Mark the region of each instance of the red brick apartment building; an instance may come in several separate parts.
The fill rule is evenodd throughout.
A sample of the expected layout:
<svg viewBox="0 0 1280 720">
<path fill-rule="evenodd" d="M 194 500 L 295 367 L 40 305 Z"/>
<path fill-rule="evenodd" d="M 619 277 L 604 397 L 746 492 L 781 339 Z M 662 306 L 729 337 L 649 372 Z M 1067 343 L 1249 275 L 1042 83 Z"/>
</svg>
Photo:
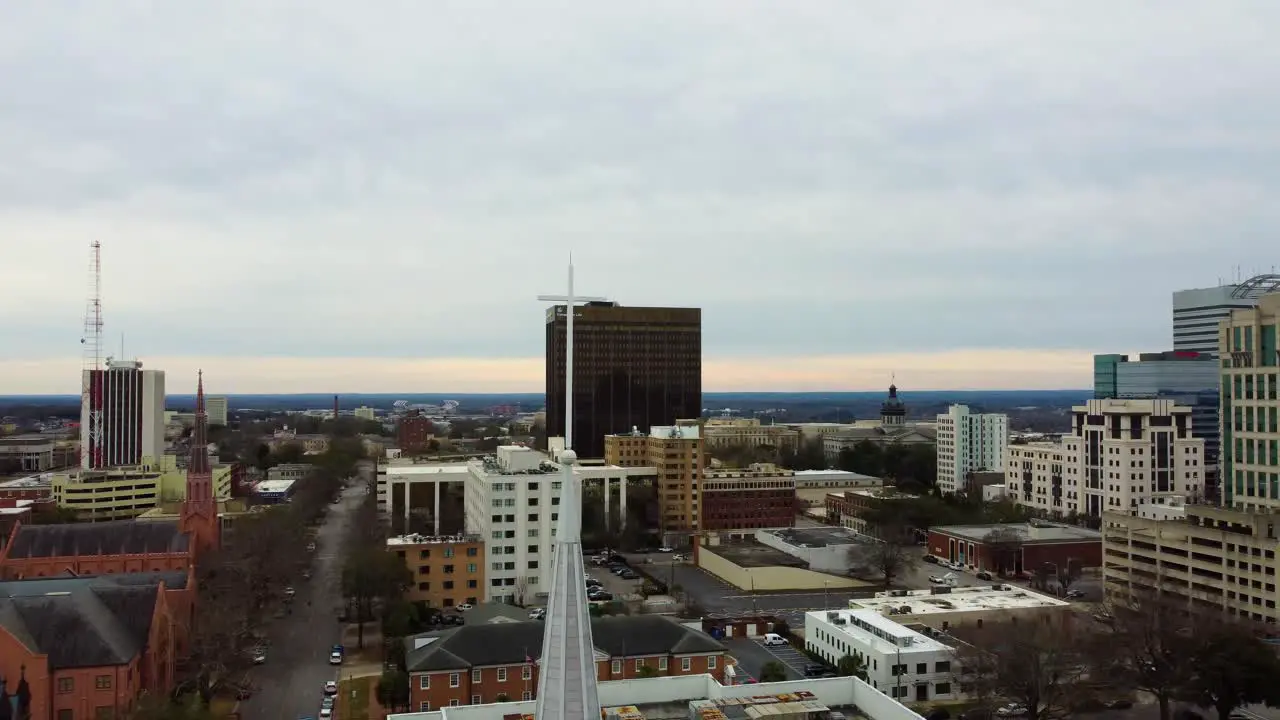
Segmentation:
<svg viewBox="0 0 1280 720">
<path fill-rule="evenodd" d="M 509 702 L 535 698 L 544 627 L 542 622 L 501 622 L 430 632 L 405 639 L 412 708 L 424 712 L 444 707 L 500 702 L 500 696 Z M 727 649 L 707 634 L 686 627 L 663 616 L 603 617 L 592 621 L 592 635 L 597 654 L 597 676 L 600 681 L 630 679 L 649 676 L 648 666 L 658 676 L 710 674 L 722 681 Z"/>
<path fill-rule="evenodd" d="M 126 574 L 91 577 L 64 577 L 0 581 L 0 694 L 18 698 L 20 718 L 25 714 L 32 720 L 102 720 L 126 716 L 142 692 L 167 695 L 174 686 L 175 665 L 189 625 L 195 585 L 191 569 L 184 572 Z"/>
<path fill-rule="evenodd" d="M 409 454 L 426 450 L 435 430 L 433 424 L 428 418 L 416 413 L 404 416 L 399 420 L 397 428 L 397 441 L 403 453 Z"/>
<path fill-rule="evenodd" d="M 794 477 L 749 471 L 710 471 L 705 473 L 701 488 L 702 531 L 726 531 L 794 527 L 796 511 L 796 486 Z"/>
</svg>

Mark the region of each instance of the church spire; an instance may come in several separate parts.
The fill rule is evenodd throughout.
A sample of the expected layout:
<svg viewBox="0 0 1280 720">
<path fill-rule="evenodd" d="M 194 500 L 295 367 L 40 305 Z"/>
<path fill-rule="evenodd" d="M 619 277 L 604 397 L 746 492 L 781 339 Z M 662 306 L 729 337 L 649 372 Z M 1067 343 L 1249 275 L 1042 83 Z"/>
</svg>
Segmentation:
<svg viewBox="0 0 1280 720">
<path fill-rule="evenodd" d="M 572 448 L 573 320 L 576 302 L 592 299 L 574 296 L 573 266 L 570 260 L 567 296 L 541 296 L 542 300 L 566 302 L 566 350 L 565 448 L 560 457 L 563 474 L 561 486 L 560 515 L 556 534 L 542 649 L 540 658 L 535 717 L 539 720 L 593 720 L 600 717 L 595 658 L 588 599 L 582 578 L 585 572 L 581 544 L 581 478 L 574 471 L 576 455 Z"/>
<path fill-rule="evenodd" d="M 197 390 L 194 427 L 190 437 L 190 455 L 188 463 L 188 475 L 189 481 L 193 474 L 206 474 L 211 473 L 211 469 L 208 456 L 208 439 L 207 427 L 208 423 L 203 386 L 202 369 L 198 373 L 198 386 Z"/>
<path fill-rule="evenodd" d="M 186 498 L 182 507 L 180 525 L 183 531 L 189 534 L 197 548 L 217 547 L 219 534 L 216 501 L 213 488 L 212 469 L 208 453 L 207 415 L 204 396 L 202 371 L 199 371 L 196 400 L 195 423 L 190 439 L 190 452 L 187 465 Z"/>
</svg>

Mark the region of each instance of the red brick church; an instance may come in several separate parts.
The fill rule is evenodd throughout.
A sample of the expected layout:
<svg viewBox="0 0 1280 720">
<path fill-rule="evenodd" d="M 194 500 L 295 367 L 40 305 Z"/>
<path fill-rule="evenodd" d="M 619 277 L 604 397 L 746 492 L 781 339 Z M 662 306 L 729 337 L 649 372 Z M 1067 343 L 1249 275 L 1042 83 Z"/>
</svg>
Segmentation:
<svg viewBox="0 0 1280 720">
<path fill-rule="evenodd" d="M 184 571 L 194 566 L 197 554 L 219 546 L 219 523 L 213 490 L 211 466 L 207 450 L 207 418 L 201 374 L 198 384 L 195 426 L 190 439 L 186 497 L 179 520 L 171 522 L 136 522 L 132 520 L 48 525 L 16 525 L 0 553 L 0 579 L 15 579 L 52 577 L 66 574 L 91 575 L 118 573 Z"/>
<path fill-rule="evenodd" d="M 219 546 L 219 526 L 207 450 L 207 421 L 202 380 L 198 384 L 196 416 L 187 475 L 187 496 L 178 521 L 119 521 L 54 525 L 17 525 L 0 553 L 0 720 L 33 720 L 118 718 L 129 712 L 142 692 L 165 695 L 173 688 L 177 661 L 184 653 L 196 612 L 195 562 L 199 554 Z"/>
</svg>

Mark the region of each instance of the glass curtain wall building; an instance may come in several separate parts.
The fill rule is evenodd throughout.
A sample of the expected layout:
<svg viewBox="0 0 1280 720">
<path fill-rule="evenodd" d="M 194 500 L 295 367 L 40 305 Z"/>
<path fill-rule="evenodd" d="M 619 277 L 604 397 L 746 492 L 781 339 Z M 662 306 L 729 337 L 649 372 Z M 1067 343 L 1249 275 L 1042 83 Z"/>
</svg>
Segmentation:
<svg viewBox="0 0 1280 720">
<path fill-rule="evenodd" d="M 1094 355 L 1094 396 L 1098 399 L 1165 399 L 1192 408 L 1192 436 L 1205 439 L 1205 484 L 1206 500 L 1219 502 L 1218 481 L 1218 463 L 1220 443 L 1219 412 L 1219 366 L 1213 356 L 1200 353 L 1176 350 L 1157 353 L 1142 353 L 1134 359 L 1122 354 Z"/>
</svg>

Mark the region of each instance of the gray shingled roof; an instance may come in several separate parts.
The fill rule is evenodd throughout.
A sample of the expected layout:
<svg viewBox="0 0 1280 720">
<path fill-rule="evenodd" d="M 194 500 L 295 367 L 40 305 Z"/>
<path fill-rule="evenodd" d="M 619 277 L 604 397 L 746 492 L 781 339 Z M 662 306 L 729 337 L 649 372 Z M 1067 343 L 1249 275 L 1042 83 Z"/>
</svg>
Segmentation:
<svg viewBox="0 0 1280 720">
<path fill-rule="evenodd" d="M 0 625 L 31 651 L 48 655 L 51 669 L 57 669 L 126 664 L 144 648 L 150 633 L 159 584 L 164 581 L 167 588 L 185 587 L 187 575 L 181 572 L 163 572 L 77 577 L 62 577 L 0 582 Z"/>
<path fill-rule="evenodd" d="M 543 622 L 529 622 L 486 624 L 437 631 L 406 638 L 406 661 L 409 672 L 440 671 L 522 663 L 527 655 L 536 661 L 540 656 L 543 633 Z M 651 615 L 592 619 L 592 635 L 595 648 L 612 657 L 631 657 L 676 654 L 715 653 L 725 651 L 724 646 L 704 633 L 686 627 L 663 616 Z M 414 646 L 425 641 L 421 648 Z"/>
<path fill-rule="evenodd" d="M 137 522 L 129 520 L 103 522 L 42 525 L 21 525 L 10 547 L 9 557 L 14 559 L 104 555 L 185 552 L 189 546 L 189 537 L 180 530 L 177 522 L 156 521 L 152 522 Z"/>
</svg>

